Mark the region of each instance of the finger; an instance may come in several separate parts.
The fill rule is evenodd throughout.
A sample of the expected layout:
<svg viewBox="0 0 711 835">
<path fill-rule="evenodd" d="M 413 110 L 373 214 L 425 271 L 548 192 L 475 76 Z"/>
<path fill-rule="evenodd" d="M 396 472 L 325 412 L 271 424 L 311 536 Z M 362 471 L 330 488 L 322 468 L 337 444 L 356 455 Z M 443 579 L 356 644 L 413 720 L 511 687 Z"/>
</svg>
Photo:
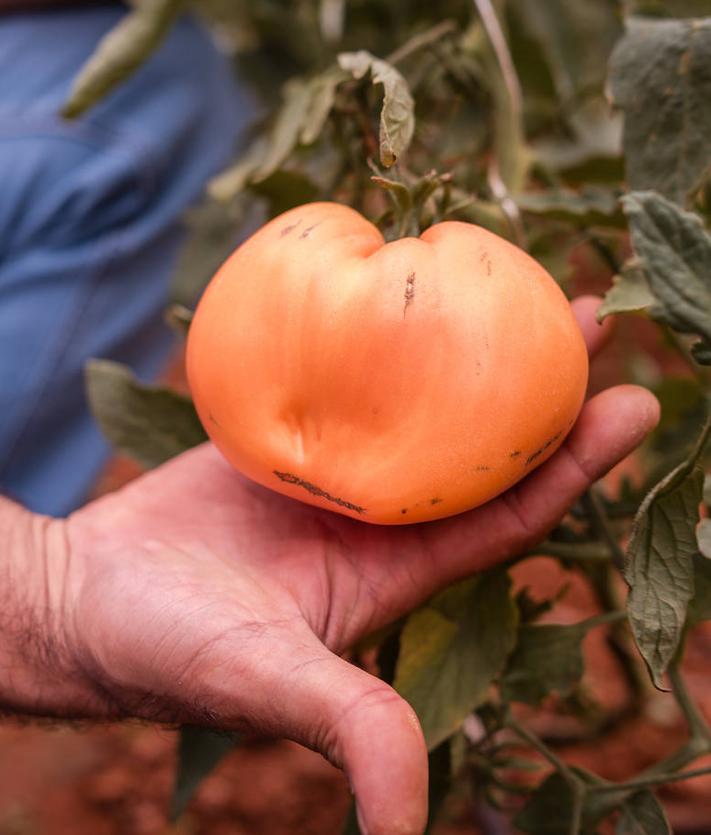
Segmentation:
<svg viewBox="0 0 711 835">
<path fill-rule="evenodd" d="M 596 314 L 601 302 L 599 297 L 587 295 L 579 297 L 572 302 L 571 306 L 586 343 L 590 356 L 593 357 L 607 342 L 613 330 L 612 320 L 608 318 L 601 324 L 597 322 Z"/>
<path fill-rule="evenodd" d="M 428 538 L 429 564 L 440 567 L 436 579 L 437 587 L 497 563 L 541 541 L 579 496 L 591 485 L 639 445 L 659 420 L 659 405 L 655 397 L 643 388 L 626 385 L 606 390 L 587 402 L 573 430 L 559 450 L 536 471 L 497 499 L 466 514 L 423 526 L 423 535 Z"/>
<path fill-rule="evenodd" d="M 302 641 L 295 640 L 298 629 L 290 630 L 288 636 L 274 635 L 271 628 L 268 653 L 256 653 L 257 663 L 247 662 L 248 670 L 242 666 L 233 679 L 223 673 L 218 686 L 220 693 L 215 715 L 221 718 L 231 713 L 249 717 L 252 726 L 275 737 L 292 739 L 323 754 L 331 762 L 345 771 L 355 795 L 362 835 L 423 835 L 427 817 L 428 777 L 427 751 L 418 719 L 409 704 L 384 682 L 329 652 L 310 631 Z M 243 647 L 234 646 L 236 657 L 244 656 Z M 249 674 L 249 691 L 245 690 L 245 672 Z"/>
</svg>

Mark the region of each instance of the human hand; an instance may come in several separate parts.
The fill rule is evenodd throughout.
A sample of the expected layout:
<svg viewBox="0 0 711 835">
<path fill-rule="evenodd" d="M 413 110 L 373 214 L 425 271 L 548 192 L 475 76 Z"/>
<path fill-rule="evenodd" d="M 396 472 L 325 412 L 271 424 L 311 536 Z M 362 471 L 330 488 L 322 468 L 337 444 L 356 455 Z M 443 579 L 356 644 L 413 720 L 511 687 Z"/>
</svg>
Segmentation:
<svg viewBox="0 0 711 835">
<path fill-rule="evenodd" d="M 422 833 L 426 820 L 427 758 L 421 731 L 412 710 L 388 685 L 338 657 L 358 639 L 391 622 L 451 582 L 496 564 L 543 539 L 580 493 L 631 451 L 657 421 L 658 407 L 653 397 L 639 387 L 619 386 L 589 400 L 569 438 L 550 460 L 505 494 L 482 507 L 456 517 L 419 525 L 380 528 L 285 498 L 239 476 L 209 444 L 189 452 L 62 521 L 68 576 L 61 604 L 67 614 L 67 645 L 73 648 L 76 666 L 98 696 L 84 711 L 97 716 L 137 716 L 159 721 L 196 723 L 292 739 L 319 751 L 344 769 L 355 792 L 364 833 Z M 582 299 L 573 305 L 592 354 L 601 345 L 607 329 L 594 323 L 595 299 Z"/>
</svg>

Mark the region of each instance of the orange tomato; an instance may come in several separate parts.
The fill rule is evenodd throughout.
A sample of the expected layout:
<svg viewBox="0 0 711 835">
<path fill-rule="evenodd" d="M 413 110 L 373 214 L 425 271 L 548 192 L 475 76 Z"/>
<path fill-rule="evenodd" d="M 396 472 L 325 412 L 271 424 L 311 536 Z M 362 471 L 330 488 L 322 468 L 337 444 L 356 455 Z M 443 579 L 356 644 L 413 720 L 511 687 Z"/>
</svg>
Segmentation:
<svg viewBox="0 0 711 835">
<path fill-rule="evenodd" d="M 378 229 L 352 209 L 334 203 L 314 203 L 295 208 L 269 222 L 236 250 L 214 277 L 199 304 L 189 334 L 186 369 L 198 412 L 211 439 L 235 468 L 254 481 L 299 500 L 372 523 L 397 524 L 426 521 L 462 512 L 494 498 L 542 463 L 559 447 L 581 408 L 587 381 L 587 356 L 582 336 L 562 291 L 542 267 L 517 247 L 484 229 L 462 222 L 442 222 L 413 237 L 386 243 Z"/>
</svg>

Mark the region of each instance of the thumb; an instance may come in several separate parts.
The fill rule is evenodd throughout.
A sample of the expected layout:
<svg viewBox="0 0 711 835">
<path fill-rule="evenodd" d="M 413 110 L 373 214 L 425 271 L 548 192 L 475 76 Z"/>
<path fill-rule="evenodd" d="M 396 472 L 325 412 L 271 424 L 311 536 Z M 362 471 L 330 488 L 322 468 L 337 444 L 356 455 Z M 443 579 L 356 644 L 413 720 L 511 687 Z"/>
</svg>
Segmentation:
<svg viewBox="0 0 711 835">
<path fill-rule="evenodd" d="M 288 737 L 322 753 L 331 762 L 345 771 L 356 798 L 359 821 L 363 835 L 421 835 L 425 830 L 427 818 L 428 774 L 427 751 L 419 721 L 409 704 L 384 682 L 327 651 L 314 636 L 313 644 L 299 647 L 297 658 L 291 651 L 288 661 L 289 674 L 285 676 L 283 667 L 278 687 L 285 690 L 285 698 L 279 698 L 279 708 L 267 721 L 275 735 Z M 279 715 L 274 728 L 274 714 Z"/>
</svg>

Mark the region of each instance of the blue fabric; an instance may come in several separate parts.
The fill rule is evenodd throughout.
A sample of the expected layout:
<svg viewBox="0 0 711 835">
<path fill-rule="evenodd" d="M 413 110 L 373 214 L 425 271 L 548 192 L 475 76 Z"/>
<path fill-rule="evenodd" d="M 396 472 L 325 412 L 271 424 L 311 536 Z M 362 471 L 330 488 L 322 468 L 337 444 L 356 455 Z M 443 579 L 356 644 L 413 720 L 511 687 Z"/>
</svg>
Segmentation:
<svg viewBox="0 0 711 835">
<path fill-rule="evenodd" d="M 142 377 L 152 377 L 162 368 L 173 340 L 161 319 L 182 234 L 180 216 L 199 197 L 207 179 L 228 161 L 241 127 L 251 118 L 252 106 L 246 94 L 235 87 L 230 70 L 206 33 L 191 19 L 180 22 L 154 57 L 128 82 L 79 122 L 65 122 L 56 115 L 75 75 L 102 35 L 124 14 L 120 5 L 0 17 L 0 489 L 37 511 L 63 516 L 83 501 L 109 452 L 88 412 L 83 388 L 83 365 L 89 357 L 106 357 L 130 364 Z"/>
</svg>

